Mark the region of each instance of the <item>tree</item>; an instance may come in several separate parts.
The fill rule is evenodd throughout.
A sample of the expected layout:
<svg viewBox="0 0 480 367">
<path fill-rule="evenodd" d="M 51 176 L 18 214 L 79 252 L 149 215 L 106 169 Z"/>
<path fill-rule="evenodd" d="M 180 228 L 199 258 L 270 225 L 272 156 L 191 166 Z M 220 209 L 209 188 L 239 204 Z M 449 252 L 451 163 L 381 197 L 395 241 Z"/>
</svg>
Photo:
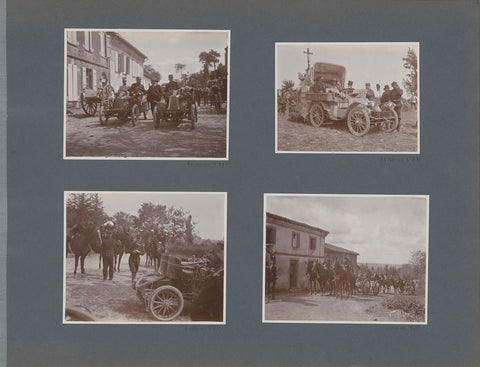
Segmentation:
<svg viewBox="0 0 480 367">
<path fill-rule="evenodd" d="M 186 65 L 184 64 L 178 63 L 176 64 L 175 65 L 175 69 L 177 73 L 182 74 L 182 71 L 185 69 Z"/>
<path fill-rule="evenodd" d="M 404 68 L 408 69 L 409 71 L 406 78 L 403 81 L 403 85 L 410 95 L 417 95 L 418 77 L 418 61 L 417 56 L 413 49 L 409 48 L 406 57 L 402 58 L 404 62 Z"/>
<path fill-rule="evenodd" d="M 116 213 L 115 213 L 112 218 L 115 224 L 116 228 L 120 228 L 125 231 L 131 231 L 131 230 L 134 226 L 134 225 L 136 218 L 135 216 L 121 211 Z"/>
<path fill-rule="evenodd" d="M 214 71 L 216 65 L 219 61 L 219 59 L 220 53 L 212 49 L 209 52 L 210 56 L 211 54 L 211 59 L 214 67 Z"/>
<path fill-rule="evenodd" d="M 89 223 L 98 226 L 105 222 L 109 218 L 104 211 L 103 203 L 98 194 L 76 193 L 68 194 L 66 207 L 67 227 L 70 227 L 76 224 L 84 223 Z"/>
<path fill-rule="evenodd" d="M 414 266 L 414 271 L 416 276 L 425 275 L 426 271 L 426 252 L 421 250 L 416 250 L 418 251 L 412 251 L 411 254 L 409 263 Z"/>
<path fill-rule="evenodd" d="M 185 223 L 186 228 L 185 229 L 185 240 L 188 246 L 189 245 L 193 245 L 194 243 L 194 237 L 193 228 L 194 224 L 192 221 L 192 217 L 193 216 L 189 215 Z"/>
<path fill-rule="evenodd" d="M 157 71 L 154 69 L 152 65 L 147 64 L 147 65 L 144 66 L 144 72 L 148 75 L 146 76 L 157 78 L 155 79 L 161 80 L 161 74 Z"/>
<path fill-rule="evenodd" d="M 294 85 L 295 85 L 294 81 L 290 80 L 283 80 L 282 83 L 281 89 L 282 91 L 286 91 L 292 89 L 293 89 Z"/>
<path fill-rule="evenodd" d="M 209 52 L 203 51 L 199 54 L 199 60 L 203 65 L 203 71 L 205 75 L 208 75 L 210 66 L 213 64 L 214 68 L 219 61 L 218 57 L 220 56 L 220 53 L 212 49 Z"/>
</svg>

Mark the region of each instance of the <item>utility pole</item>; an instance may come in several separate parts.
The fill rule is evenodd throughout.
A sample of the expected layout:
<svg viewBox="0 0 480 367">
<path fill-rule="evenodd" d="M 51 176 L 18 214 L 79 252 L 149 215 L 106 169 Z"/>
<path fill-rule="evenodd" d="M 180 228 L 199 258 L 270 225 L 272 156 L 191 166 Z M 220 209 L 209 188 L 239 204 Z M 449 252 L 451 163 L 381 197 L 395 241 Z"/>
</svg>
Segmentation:
<svg viewBox="0 0 480 367">
<path fill-rule="evenodd" d="M 308 74 L 310 67 L 309 55 L 313 55 L 314 54 L 310 52 L 309 48 L 307 48 L 307 50 L 303 52 L 303 53 L 307 55 L 307 67 L 306 71 Z"/>
</svg>

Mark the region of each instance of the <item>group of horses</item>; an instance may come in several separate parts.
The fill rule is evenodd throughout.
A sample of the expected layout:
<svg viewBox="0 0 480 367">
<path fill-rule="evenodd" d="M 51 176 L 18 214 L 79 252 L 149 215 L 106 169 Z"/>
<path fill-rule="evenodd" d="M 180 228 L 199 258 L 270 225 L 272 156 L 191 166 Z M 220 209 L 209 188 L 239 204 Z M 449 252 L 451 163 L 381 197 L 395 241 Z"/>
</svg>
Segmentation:
<svg viewBox="0 0 480 367">
<path fill-rule="evenodd" d="M 115 230 L 111 236 L 116 241 L 114 251 L 114 270 L 119 272 L 122 257 L 124 253 L 132 254 L 135 249 L 138 252 L 147 254 L 145 265 L 152 264 L 157 272 L 158 271 L 161 253 L 165 251 L 163 243 L 159 242 L 156 234 L 150 234 L 142 238 L 143 245 L 137 242 L 128 230 Z M 101 268 L 102 260 L 101 252 L 102 242 L 102 234 L 99 227 L 92 225 L 86 226 L 76 226 L 67 234 L 66 243 L 66 257 L 69 253 L 73 253 L 75 257 L 74 275 L 76 275 L 79 261 L 82 275 L 86 273 L 84 265 L 85 259 L 92 251 L 99 254 L 99 268 Z"/>
<path fill-rule="evenodd" d="M 332 264 L 328 259 L 324 264 L 317 261 L 313 262 L 307 262 L 306 275 L 308 282 L 310 294 L 314 294 L 318 293 L 322 294 L 329 293 L 330 296 L 341 297 L 346 296 L 351 298 L 355 292 L 356 282 L 356 277 L 353 268 L 350 264 L 342 264 L 337 261 Z"/>
</svg>

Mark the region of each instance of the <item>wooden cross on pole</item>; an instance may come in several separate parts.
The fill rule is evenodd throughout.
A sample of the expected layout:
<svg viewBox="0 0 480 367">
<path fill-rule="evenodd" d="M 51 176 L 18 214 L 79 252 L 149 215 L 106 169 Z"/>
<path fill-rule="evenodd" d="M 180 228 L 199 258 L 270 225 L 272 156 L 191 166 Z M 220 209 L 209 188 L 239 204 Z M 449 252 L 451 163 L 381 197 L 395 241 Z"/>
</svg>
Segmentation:
<svg viewBox="0 0 480 367">
<path fill-rule="evenodd" d="M 303 52 L 303 53 L 307 55 L 307 68 L 306 70 L 307 74 L 310 68 L 310 66 L 309 55 L 313 55 L 314 54 L 310 52 L 309 48 L 307 48 L 307 50 Z"/>
</svg>

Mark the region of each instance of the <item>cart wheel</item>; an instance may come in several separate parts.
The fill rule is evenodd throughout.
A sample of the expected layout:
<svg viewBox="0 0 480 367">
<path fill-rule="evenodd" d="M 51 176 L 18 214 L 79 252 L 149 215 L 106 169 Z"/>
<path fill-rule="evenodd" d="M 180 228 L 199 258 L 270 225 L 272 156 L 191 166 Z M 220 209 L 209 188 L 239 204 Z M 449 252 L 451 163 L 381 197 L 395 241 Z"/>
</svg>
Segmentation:
<svg viewBox="0 0 480 367">
<path fill-rule="evenodd" d="M 104 101 L 99 104 L 99 117 L 100 123 L 101 125 L 105 125 L 107 124 L 109 119 L 108 110 L 108 101 Z"/>
<path fill-rule="evenodd" d="M 157 319 L 161 321 L 169 321 L 174 319 L 180 315 L 183 309 L 184 305 L 184 301 L 182 293 L 178 289 L 174 287 L 169 285 L 165 285 L 158 288 L 154 291 L 151 297 L 150 304 L 150 310 L 153 316 Z"/>
<path fill-rule="evenodd" d="M 370 128 L 370 118 L 367 112 L 361 107 L 355 107 L 348 113 L 347 120 L 347 125 L 350 132 L 355 136 L 359 137 L 367 134 Z"/>
<path fill-rule="evenodd" d="M 137 297 L 144 303 L 145 301 L 142 291 L 146 283 L 152 282 L 148 275 L 138 279 L 135 284 L 136 294 L 137 292 Z"/>
<path fill-rule="evenodd" d="M 126 122 L 129 118 L 129 117 L 128 113 L 124 112 L 120 112 L 117 116 L 117 119 L 121 121 L 122 122 Z"/>
<path fill-rule="evenodd" d="M 387 119 L 387 121 L 381 123 L 380 125 L 380 129 L 386 132 L 392 132 L 397 128 L 398 124 L 398 116 L 395 110 L 391 110 L 392 116 Z"/>
<path fill-rule="evenodd" d="M 313 104 L 310 109 L 308 117 L 311 124 L 313 126 L 317 128 L 321 127 L 325 121 L 326 117 L 326 113 L 325 112 L 321 106 L 317 104 Z"/>
<path fill-rule="evenodd" d="M 161 125 L 161 121 L 165 121 L 165 105 L 162 103 L 158 103 L 160 104 L 156 104 L 154 108 L 153 117 L 154 126 L 155 128 L 159 128 Z"/>
<path fill-rule="evenodd" d="M 85 113 L 89 116 L 93 116 L 96 114 L 97 110 L 97 104 L 96 102 L 88 101 L 84 93 L 82 92 L 80 97 L 81 103 L 82 108 Z"/>
<path fill-rule="evenodd" d="M 192 131 L 194 128 L 195 130 L 197 119 L 197 113 L 196 108 L 194 104 L 192 104 L 190 108 L 190 123 Z"/>
<path fill-rule="evenodd" d="M 131 117 L 132 126 L 134 126 L 138 123 L 140 111 L 139 110 L 139 106 L 136 104 L 135 104 L 132 106 Z"/>
</svg>

